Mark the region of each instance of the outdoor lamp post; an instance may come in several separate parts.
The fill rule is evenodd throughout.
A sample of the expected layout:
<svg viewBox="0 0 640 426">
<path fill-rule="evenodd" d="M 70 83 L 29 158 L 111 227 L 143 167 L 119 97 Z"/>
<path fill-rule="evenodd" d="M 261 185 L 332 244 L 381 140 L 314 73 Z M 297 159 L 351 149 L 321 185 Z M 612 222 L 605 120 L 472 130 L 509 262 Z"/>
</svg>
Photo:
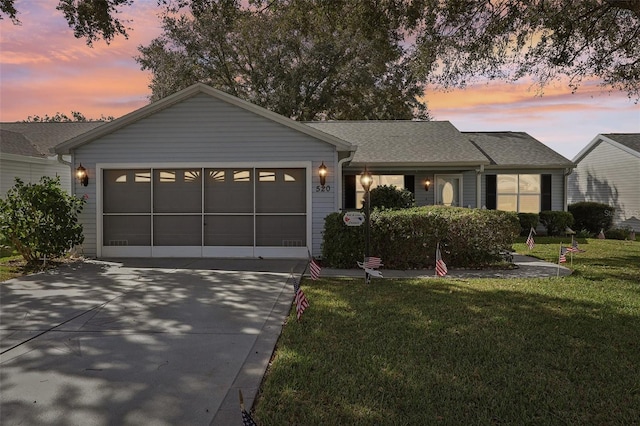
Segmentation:
<svg viewBox="0 0 640 426">
<path fill-rule="evenodd" d="M 372 183 L 372 176 L 365 165 L 365 169 L 363 173 L 360 178 L 360 182 L 365 192 L 365 236 L 365 261 L 370 255 L 370 191 Z M 368 284 L 370 283 L 370 276 L 365 270 L 365 283 Z"/>
</svg>

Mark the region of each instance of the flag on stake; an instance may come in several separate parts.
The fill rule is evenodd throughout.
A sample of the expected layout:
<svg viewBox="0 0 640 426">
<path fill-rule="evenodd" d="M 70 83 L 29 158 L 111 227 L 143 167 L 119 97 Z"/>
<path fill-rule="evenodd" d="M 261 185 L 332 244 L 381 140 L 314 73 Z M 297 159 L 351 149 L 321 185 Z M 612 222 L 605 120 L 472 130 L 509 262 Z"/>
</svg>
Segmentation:
<svg viewBox="0 0 640 426">
<path fill-rule="evenodd" d="M 243 426 L 257 426 L 257 425 L 245 408 L 244 403 L 243 396 L 241 390 L 239 390 L 239 397 L 241 410 L 242 418 L 242 422 Z"/>
<path fill-rule="evenodd" d="M 321 268 L 314 258 L 311 258 L 309 265 L 310 273 L 312 280 L 317 280 L 320 276 Z"/>
<path fill-rule="evenodd" d="M 530 232 L 526 241 L 526 245 L 528 246 L 529 250 L 531 250 L 534 248 L 535 244 L 535 242 L 533 236 L 535 233 L 535 231 L 533 227 L 531 227 Z"/>
<path fill-rule="evenodd" d="M 604 233 L 602 228 L 601 230 L 597 237 L 599 239 L 604 239 L 606 238 Z"/>
<path fill-rule="evenodd" d="M 566 247 L 563 247 L 561 244 L 560 248 L 559 259 L 559 263 L 566 263 L 566 255 L 567 251 L 568 251 Z"/>
<path fill-rule="evenodd" d="M 442 258 L 440 249 L 440 245 L 438 242 L 437 246 L 436 253 L 435 271 L 436 275 L 442 277 L 446 275 L 447 275 L 448 271 L 446 264 Z"/>
<path fill-rule="evenodd" d="M 572 238 L 572 246 L 567 248 L 567 251 L 577 253 L 585 252 L 585 250 L 579 249 L 577 240 L 576 240 Z"/>
<path fill-rule="evenodd" d="M 380 257 L 374 257 L 370 256 L 364 258 L 364 262 L 357 262 L 358 266 L 363 269 L 364 269 L 365 273 L 365 280 L 368 284 L 368 278 L 372 276 L 372 277 L 383 278 L 383 276 L 381 272 L 376 269 L 383 266 L 382 262 Z"/>
<path fill-rule="evenodd" d="M 305 295 L 300 286 L 299 280 L 294 279 L 294 287 L 295 297 L 296 309 L 297 319 L 300 320 L 302 314 L 309 305 L 309 303 Z"/>
</svg>

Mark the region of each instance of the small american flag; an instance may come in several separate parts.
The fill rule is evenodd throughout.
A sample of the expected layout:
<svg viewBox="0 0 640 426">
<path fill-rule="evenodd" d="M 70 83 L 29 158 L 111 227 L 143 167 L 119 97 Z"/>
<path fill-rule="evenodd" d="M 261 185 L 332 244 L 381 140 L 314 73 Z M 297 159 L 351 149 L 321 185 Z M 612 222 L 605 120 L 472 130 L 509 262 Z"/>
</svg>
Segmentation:
<svg viewBox="0 0 640 426">
<path fill-rule="evenodd" d="M 239 396 L 241 411 L 242 418 L 242 422 L 243 426 L 257 426 L 257 425 L 251 416 L 247 411 L 245 408 L 244 403 L 243 396 L 241 390 L 239 390 Z"/>
<path fill-rule="evenodd" d="M 435 270 L 437 275 L 442 277 L 446 275 L 448 271 L 446 264 L 442 258 L 441 253 L 439 246 L 439 242 L 436 251 L 436 257 Z"/>
<path fill-rule="evenodd" d="M 364 266 L 365 268 L 376 269 L 383 265 L 380 257 L 365 257 Z"/>
<path fill-rule="evenodd" d="M 534 227 L 532 227 L 526 241 L 526 245 L 528 246 L 529 250 L 531 250 L 533 249 L 535 245 L 535 241 L 534 240 L 533 235 L 535 232 L 533 228 Z"/>
<path fill-rule="evenodd" d="M 567 251 L 568 251 L 566 247 L 561 246 L 560 249 L 559 259 L 559 263 L 566 263 L 566 255 Z"/>
<path fill-rule="evenodd" d="M 295 296 L 296 310 L 297 318 L 299 321 L 304 311 L 309 305 L 308 301 L 301 288 L 298 280 L 294 280 L 294 288 Z"/>
<path fill-rule="evenodd" d="M 581 252 L 585 252 L 585 250 L 579 249 L 577 240 L 573 240 L 572 245 L 572 246 L 567 248 L 567 251 L 570 252 L 580 253 Z"/>
<path fill-rule="evenodd" d="M 320 276 L 321 268 L 314 258 L 311 258 L 309 264 L 310 273 L 312 280 L 317 280 Z"/>
</svg>

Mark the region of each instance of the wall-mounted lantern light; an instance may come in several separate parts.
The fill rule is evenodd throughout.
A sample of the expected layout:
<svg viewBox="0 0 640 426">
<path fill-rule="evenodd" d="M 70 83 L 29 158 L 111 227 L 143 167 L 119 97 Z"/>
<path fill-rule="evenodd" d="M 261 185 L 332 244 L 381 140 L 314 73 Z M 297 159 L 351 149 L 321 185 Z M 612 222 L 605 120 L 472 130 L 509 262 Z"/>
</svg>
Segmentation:
<svg viewBox="0 0 640 426">
<path fill-rule="evenodd" d="M 424 182 L 424 188 L 426 192 L 428 192 L 431 184 L 431 181 L 428 177 Z"/>
<path fill-rule="evenodd" d="M 83 167 L 81 163 L 78 168 L 76 170 L 76 176 L 79 182 L 80 183 L 84 186 L 88 186 L 89 179 L 87 171 L 84 167 Z"/>
<path fill-rule="evenodd" d="M 325 163 L 323 161 L 318 170 L 320 180 L 320 184 L 321 186 L 325 186 L 326 182 L 327 171 L 327 167 L 323 164 Z"/>
</svg>

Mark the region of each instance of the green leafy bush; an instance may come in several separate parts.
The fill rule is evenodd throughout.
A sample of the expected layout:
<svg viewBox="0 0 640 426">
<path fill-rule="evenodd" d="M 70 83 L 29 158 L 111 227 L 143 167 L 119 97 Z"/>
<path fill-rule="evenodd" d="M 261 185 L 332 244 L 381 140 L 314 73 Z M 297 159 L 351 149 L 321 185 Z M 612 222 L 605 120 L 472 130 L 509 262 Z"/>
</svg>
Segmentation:
<svg viewBox="0 0 640 426">
<path fill-rule="evenodd" d="M 383 186 L 378 186 L 370 191 L 371 203 L 371 209 L 403 209 L 413 207 L 415 204 L 415 199 L 413 194 L 409 191 L 405 189 L 399 189 L 394 186 L 382 185 Z"/>
<path fill-rule="evenodd" d="M 612 228 L 610 229 L 609 229 L 604 232 L 605 236 L 606 239 L 623 240 L 625 240 L 630 239 L 631 231 L 633 231 L 629 228 Z"/>
<path fill-rule="evenodd" d="M 536 229 L 540 221 L 538 213 L 518 213 L 517 215 L 519 220 L 520 226 L 520 235 L 525 236 L 529 234 L 531 228 Z"/>
<path fill-rule="evenodd" d="M 371 216 L 371 240 L 370 255 L 381 257 L 386 268 L 404 269 L 421 268 L 432 268 L 435 262 L 436 245 L 440 241 L 442 254 L 449 267 L 479 267 L 500 261 L 502 251 L 509 250 L 520 230 L 519 222 L 515 213 L 492 210 L 484 210 L 437 206 L 431 206 L 397 210 L 374 211 Z M 347 227 L 342 221 L 342 213 L 334 213 L 326 217 L 322 252 L 324 264 L 332 267 L 351 268 L 356 266 L 356 261 L 361 261 L 364 255 L 365 226 Z"/>
<path fill-rule="evenodd" d="M 52 258 L 59 257 L 65 254 L 74 246 L 82 243 L 84 239 L 82 226 L 78 221 L 77 217 L 84 205 L 84 200 L 67 194 L 61 187 L 59 178 L 54 179 L 44 176 L 38 184 L 24 184 L 20 179 L 16 178 L 16 184 L 8 192 L 5 199 L 0 201 L 0 244 L 14 247 L 19 254 L 27 261 L 31 262 L 44 258 Z"/>
<path fill-rule="evenodd" d="M 575 222 L 575 228 L 579 231 L 584 229 L 593 235 L 597 234 L 603 229 L 606 231 L 612 227 L 614 218 L 615 208 L 603 203 L 591 202 L 578 202 L 568 206 L 568 210 L 573 215 Z"/>
<path fill-rule="evenodd" d="M 571 227 L 574 222 L 573 216 L 570 212 L 558 211 L 543 211 L 539 213 L 540 221 L 546 229 L 548 236 L 555 236 L 564 235 L 567 227 Z"/>
</svg>

